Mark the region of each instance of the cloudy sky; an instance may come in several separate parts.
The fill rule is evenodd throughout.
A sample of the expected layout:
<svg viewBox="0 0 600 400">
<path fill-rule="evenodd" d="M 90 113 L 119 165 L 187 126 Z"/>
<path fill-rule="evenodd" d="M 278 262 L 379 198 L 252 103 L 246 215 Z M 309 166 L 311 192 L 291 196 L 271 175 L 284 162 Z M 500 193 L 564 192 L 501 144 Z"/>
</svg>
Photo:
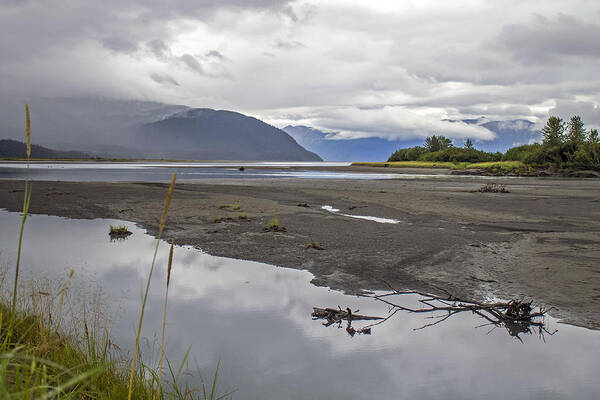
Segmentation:
<svg viewBox="0 0 600 400">
<path fill-rule="evenodd" d="M 411 139 L 442 131 L 454 137 L 489 139 L 492 133 L 482 128 L 443 120 L 485 116 L 491 119 L 527 118 L 541 125 L 550 113 L 568 118 L 574 112 L 581 114 L 588 126 L 600 126 L 600 3 L 596 0 L 461 0 L 365 1 L 351 0 L 309 1 L 245 0 L 114 0 L 92 1 L 70 0 L 0 0 L 0 94 L 26 100 L 34 96 L 101 96 L 111 98 L 149 100 L 193 106 L 235 110 L 255 116 L 275 125 L 304 124 L 350 137 L 374 136 Z"/>
</svg>

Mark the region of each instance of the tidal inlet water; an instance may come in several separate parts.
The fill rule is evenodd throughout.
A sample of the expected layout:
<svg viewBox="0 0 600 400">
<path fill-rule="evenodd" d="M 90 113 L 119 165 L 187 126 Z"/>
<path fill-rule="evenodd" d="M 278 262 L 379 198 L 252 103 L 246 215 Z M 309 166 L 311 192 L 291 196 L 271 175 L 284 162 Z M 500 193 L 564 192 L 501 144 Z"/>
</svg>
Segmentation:
<svg viewBox="0 0 600 400">
<path fill-rule="evenodd" d="M 254 262 L 211 256 L 193 247 L 175 247 L 170 293 L 167 332 L 167 354 L 172 363 L 178 364 L 189 348 L 193 375 L 187 379 L 209 381 L 218 363 L 220 391 L 234 390 L 233 399 L 507 399 L 598 399 L 600 392 L 600 335 L 597 331 L 561 324 L 552 317 L 546 317 L 545 326 L 549 334 L 539 335 L 535 329 L 516 338 L 503 326 L 492 326 L 473 313 L 460 313 L 434 326 L 418 329 L 432 320 L 421 314 L 398 312 L 385 321 L 371 328 L 370 334 L 348 334 L 346 323 L 325 326 L 324 321 L 311 318 L 313 307 L 349 309 L 363 315 L 389 317 L 389 306 L 372 298 L 352 296 L 311 284 L 312 275 L 308 272 Z M 102 306 L 109 319 L 113 340 L 127 356 L 134 343 L 136 322 L 139 315 L 141 286 L 147 277 L 156 240 L 130 222 L 111 220 L 75 220 L 32 214 L 25 227 L 21 279 L 48 282 L 65 280 L 70 270 L 76 271 L 69 281 L 71 297 L 95 296 L 102 299 Z M 169 244 L 163 242 L 160 246 L 144 324 L 142 352 L 147 359 L 157 356 Z M 16 258 L 19 214 L 0 210 L 0 263 L 9 275 Z M 111 225 L 128 225 L 133 234 L 125 240 L 111 241 L 108 232 Z M 396 300 L 418 308 L 418 295 Z M 375 321 L 356 321 L 353 326 L 358 329 Z"/>
</svg>

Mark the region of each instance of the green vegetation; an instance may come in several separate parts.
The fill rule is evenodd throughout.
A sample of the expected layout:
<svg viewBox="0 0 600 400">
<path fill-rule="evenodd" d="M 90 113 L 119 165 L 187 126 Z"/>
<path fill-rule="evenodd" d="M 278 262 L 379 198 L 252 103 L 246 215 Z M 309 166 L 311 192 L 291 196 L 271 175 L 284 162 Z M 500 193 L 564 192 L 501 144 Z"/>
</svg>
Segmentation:
<svg viewBox="0 0 600 400">
<path fill-rule="evenodd" d="M 325 250 L 325 246 L 324 248 L 319 242 L 315 241 L 312 241 L 307 244 L 306 249 Z"/>
<path fill-rule="evenodd" d="M 280 225 L 278 218 L 275 217 L 270 220 L 268 224 L 264 229 L 265 231 L 276 232 L 285 232 L 286 228 Z"/>
<path fill-rule="evenodd" d="M 502 157 L 502 153 L 490 153 L 478 150 L 473 147 L 472 141 L 467 140 L 464 148 L 458 148 L 453 146 L 451 140 L 443 136 L 438 136 L 434 135 L 425 139 L 425 146 L 417 146 L 410 148 L 400 149 L 393 153 L 388 160 L 388 162 L 404 162 L 409 161 L 442 162 L 455 164 L 462 163 L 490 162 L 491 161 L 501 161 Z"/>
<path fill-rule="evenodd" d="M 579 116 L 573 116 L 567 124 L 560 118 L 554 116 L 549 118 L 542 131 L 543 139 L 541 144 L 534 144 L 521 146 L 510 149 L 505 153 L 503 159 L 511 159 L 521 161 L 525 164 L 536 167 L 549 167 L 555 169 L 600 170 L 600 141 L 597 129 L 585 130 L 583 122 Z"/>
<path fill-rule="evenodd" d="M 240 219 L 244 220 L 248 219 L 248 213 L 238 213 L 238 219 Z"/>
<path fill-rule="evenodd" d="M 387 167 L 406 168 L 445 168 L 443 169 L 452 168 L 450 169 L 456 168 L 458 164 L 447 162 L 416 161 L 395 161 L 391 162 L 390 161 L 386 162 L 355 162 L 351 165 L 360 166 Z"/>
<path fill-rule="evenodd" d="M 280 227 L 278 218 L 275 217 L 270 220 L 268 226 L 267 224 L 267 228 L 271 229 L 275 229 Z"/>
<path fill-rule="evenodd" d="M 231 204 L 221 204 L 219 205 L 219 209 L 228 209 L 233 211 L 237 211 L 241 209 L 241 207 L 239 203 L 235 203 Z"/>
<path fill-rule="evenodd" d="M 509 148 L 504 154 L 498 152 L 492 153 L 475 149 L 472 141 L 468 138 L 463 148 L 454 147 L 451 140 L 443 136 L 434 135 L 426 138 L 423 146 L 399 149 L 390 156 L 387 162 L 365 163 L 355 163 L 351 165 L 406 168 L 447 168 L 455 170 L 476 169 L 495 175 L 536 175 L 574 170 L 587 170 L 600 171 L 600 136 L 596 129 L 586 130 L 581 118 L 575 114 L 567 124 L 560 118 L 551 116 L 542 130 L 543 142 Z"/>
<path fill-rule="evenodd" d="M 230 221 L 233 219 L 231 217 L 223 216 L 218 216 L 214 218 L 213 219 L 213 223 L 219 223 L 223 222 Z"/>
<path fill-rule="evenodd" d="M 131 364 L 117 355 L 118 349 L 109 336 L 108 322 L 102 318 L 102 312 L 91 310 L 84 301 L 79 310 L 67 303 L 68 281 L 74 272 L 69 273 L 67 280 L 62 282 L 57 296 L 44 288 L 33 285 L 31 293 L 18 292 L 22 278 L 19 273 L 24 225 L 28 216 L 31 188 L 28 175 L 25 182 L 24 201 L 18 244 L 18 253 L 12 293 L 4 287 L 5 279 L 0 279 L 0 398 L 21 400 L 38 399 L 84 400 L 91 399 L 104 400 L 132 398 L 139 400 L 168 400 L 225 399 L 231 392 L 219 397 L 216 392 L 218 366 L 210 387 L 191 388 L 182 383 L 182 377 L 189 374 L 186 368 L 188 357 L 187 353 L 179 367 L 174 369 L 165 356 L 166 309 L 173 256 L 173 242 L 169 254 L 168 271 L 159 366 L 155 367 L 140 361 L 139 346 L 144 313 L 159 244 L 173 192 L 176 178 L 174 174 L 168 191 L 160 221 L 157 242 L 143 298 Z M 28 167 L 31 147 L 29 109 L 26 105 Z M 163 383 L 163 361 L 166 361 L 168 380 Z M 128 228 L 111 226 L 111 231 L 122 232 Z M 69 318 L 65 318 L 62 310 L 70 310 Z M 73 325 L 70 330 L 65 328 L 67 320 Z"/>
<path fill-rule="evenodd" d="M 124 225 L 120 226 L 116 226 L 110 225 L 110 229 L 109 234 L 111 238 L 124 237 L 126 237 L 132 234 L 132 232 L 128 230 L 128 227 Z"/>
</svg>

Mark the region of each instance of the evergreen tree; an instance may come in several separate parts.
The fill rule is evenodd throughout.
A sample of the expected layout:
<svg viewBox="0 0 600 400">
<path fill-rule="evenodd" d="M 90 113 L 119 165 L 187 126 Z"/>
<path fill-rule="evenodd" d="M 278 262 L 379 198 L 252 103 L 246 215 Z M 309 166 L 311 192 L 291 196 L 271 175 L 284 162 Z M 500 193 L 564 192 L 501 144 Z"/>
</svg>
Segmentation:
<svg viewBox="0 0 600 400">
<path fill-rule="evenodd" d="M 596 144 L 600 143 L 600 139 L 599 134 L 597 129 L 590 129 L 589 133 L 588 134 L 588 142 L 591 144 Z"/>
<path fill-rule="evenodd" d="M 474 147 L 472 142 L 471 139 L 468 138 L 465 142 L 464 147 L 466 149 L 473 149 Z"/>
<path fill-rule="evenodd" d="M 431 135 L 433 136 L 425 138 L 425 148 L 430 152 L 434 152 L 442 150 L 448 148 L 452 146 L 452 140 L 443 136 Z"/>
<path fill-rule="evenodd" d="M 586 133 L 583 122 L 580 116 L 576 115 L 573 116 L 568 124 L 568 129 L 566 137 L 566 142 L 576 148 L 582 145 L 586 140 Z"/>
<path fill-rule="evenodd" d="M 543 144 L 547 146 L 552 146 L 561 145 L 564 141 L 564 137 L 565 125 L 562 119 L 558 117 L 551 116 L 542 130 L 543 138 Z"/>
<path fill-rule="evenodd" d="M 587 142 L 589 151 L 592 158 L 595 163 L 599 163 L 600 161 L 599 153 L 600 143 L 600 139 L 599 134 L 597 129 L 591 129 L 588 134 Z"/>
</svg>

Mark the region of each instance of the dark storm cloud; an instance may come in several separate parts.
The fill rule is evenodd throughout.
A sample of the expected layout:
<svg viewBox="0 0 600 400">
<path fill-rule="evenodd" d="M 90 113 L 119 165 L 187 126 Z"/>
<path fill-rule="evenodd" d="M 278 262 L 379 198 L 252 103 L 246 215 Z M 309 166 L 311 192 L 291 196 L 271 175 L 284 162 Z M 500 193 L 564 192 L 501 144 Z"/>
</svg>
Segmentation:
<svg viewBox="0 0 600 400">
<path fill-rule="evenodd" d="M 179 86 L 179 84 L 175 79 L 168 75 L 164 74 L 162 74 L 154 73 L 150 75 L 150 78 L 155 82 L 161 84 L 163 84 L 175 86 Z"/>
<path fill-rule="evenodd" d="M 102 40 L 103 46 L 110 50 L 117 52 L 126 53 L 131 53 L 135 52 L 138 48 L 137 44 L 131 41 L 126 38 L 118 36 L 112 36 Z"/>
<path fill-rule="evenodd" d="M 170 55 L 170 50 L 168 46 L 161 40 L 160 39 L 156 39 L 146 43 L 146 45 L 156 58 L 161 59 L 162 59 Z"/>
<path fill-rule="evenodd" d="M 226 57 L 220 52 L 216 50 L 211 50 L 207 52 L 205 56 L 208 58 L 215 58 L 221 60 L 225 59 Z"/>
<path fill-rule="evenodd" d="M 600 108 L 598 105 L 588 101 L 577 101 L 563 100 L 558 102 L 556 106 L 550 110 L 550 114 L 561 117 L 565 120 L 569 120 L 572 116 L 577 115 L 581 116 L 584 122 L 589 125 L 597 127 L 600 127 Z"/>
<path fill-rule="evenodd" d="M 180 57 L 180 58 L 183 63 L 192 70 L 200 74 L 204 74 L 205 72 L 203 67 L 201 63 L 193 56 L 189 54 L 185 54 Z"/>
<path fill-rule="evenodd" d="M 533 18 L 526 24 L 517 24 L 505 26 L 498 41 L 513 56 L 520 61 L 529 64 L 535 64 L 560 61 L 561 57 L 576 56 L 584 59 L 593 58 L 600 58 L 600 24 L 586 23 L 572 16 L 562 14 L 554 18 L 548 18 L 544 16 L 538 15 Z"/>
</svg>

